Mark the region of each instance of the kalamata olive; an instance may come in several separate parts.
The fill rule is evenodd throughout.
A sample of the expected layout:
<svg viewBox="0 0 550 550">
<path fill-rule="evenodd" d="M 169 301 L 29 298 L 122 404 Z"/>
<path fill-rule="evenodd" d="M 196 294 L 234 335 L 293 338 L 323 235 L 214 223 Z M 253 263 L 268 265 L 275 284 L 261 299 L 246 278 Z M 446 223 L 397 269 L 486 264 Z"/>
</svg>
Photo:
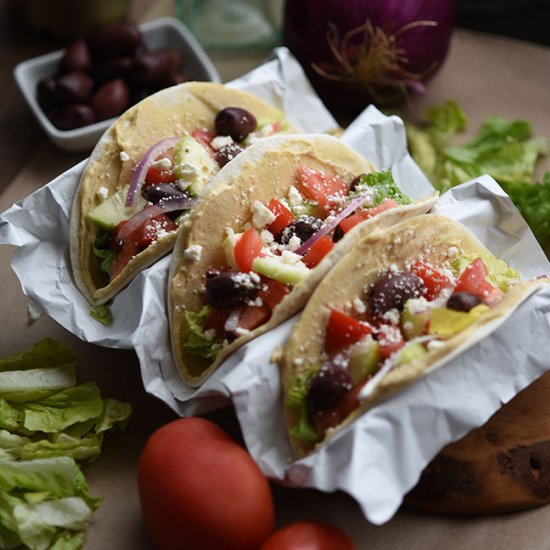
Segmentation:
<svg viewBox="0 0 550 550">
<path fill-rule="evenodd" d="M 302 244 L 321 228 L 323 222 L 319 219 L 311 216 L 304 215 L 299 217 L 284 229 L 279 237 L 279 242 L 282 244 L 288 244 L 291 238 L 294 236 L 298 237 Z"/>
<path fill-rule="evenodd" d="M 148 201 L 155 204 L 163 200 L 168 200 L 174 198 L 182 198 L 189 197 L 188 193 L 187 193 L 174 184 L 170 183 L 159 183 L 155 184 L 142 186 L 142 196 Z"/>
<path fill-rule="evenodd" d="M 63 56 L 60 62 L 60 68 L 63 73 L 78 71 L 85 72 L 89 71 L 92 63 L 92 59 L 86 41 L 83 39 L 78 39 L 68 45 L 64 52 Z"/>
<path fill-rule="evenodd" d="M 142 37 L 141 32 L 138 26 L 129 22 L 119 22 L 98 27 L 87 35 L 87 43 L 92 54 L 98 57 L 132 56 L 137 48 L 142 42 Z"/>
<path fill-rule="evenodd" d="M 127 85 L 123 79 L 114 79 L 101 86 L 90 101 L 90 105 L 95 113 L 97 120 L 104 120 L 118 115 L 128 108 L 129 104 L 129 93 Z"/>
<path fill-rule="evenodd" d="M 57 78 L 55 91 L 57 99 L 61 103 L 82 102 L 88 99 L 94 87 L 94 81 L 85 73 L 77 71 L 73 71 L 62 75 Z"/>
<path fill-rule="evenodd" d="M 225 145 L 216 151 L 215 159 L 218 163 L 220 167 L 222 167 L 234 158 L 245 149 L 235 142 Z"/>
<path fill-rule="evenodd" d="M 325 410 L 332 406 L 346 394 L 352 387 L 350 375 L 345 365 L 337 364 L 334 362 L 329 362 L 324 364 L 311 380 L 306 397 L 307 410 L 311 413 Z"/>
<path fill-rule="evenodd" d="M 394 272 L 390 271 L 383 276 L 375 285 L 370 295 L 369 299 L 372 310 L 376 315 L 381 315 L 392 309 L 396 309 L 401 312 L 406 301 L 412 298 L 417 298 L 422 296 L 425 288 L 422 279 L 415 275 L 407 272 Z"/>
<path fill-rule="evenodd" d="M 133 65 L 130 71 L 131 78 L 142 85 L 147 85 L 159 87 L 173 75 L 181 70 L 183 59 L 181 52 L 171 48 L 166 48 L 143 53 L 135 57 Z"/>
<path fill-rule="evenodd" d="M 62 130 L 69 130 L 85 126 L 94 123 L 96 120 L 94 112 L 87 104 L 79 103 L 72 103 L 63 106 L 55 107 L 47 111 L 47 116 L 56 127 Z"/>
<path fill-rule="evenodd" d="M 259 278 L 253 274 L 237 272 L 224 272 L 217 275 L 206 278 L 206 300 L 207 304 L 213 307 L 221 309 L 231 309 L 243 305 L 256 298 L 260 290 L 261 286 Z"/>
<path fill-rule="evenodd" d="M 361 182 L 361 180 L 364 175 L 365 174 L 361 174 L 357 176 L 356 176 L 352 181 L 349 188 L 350 191 L 354 191 Z"/>
<path fill-rule="evenodd" d="M 115 78 L 127 78 L 133 63 L 133 59 L 129 57 L 113 57 L 100 60 L 92 66 L 91 73 L 97 84 L 101 84 L 106 82 Z"/>
<path fill-rule="evenodd" d="M 229 107 L 217 112 L 215 119 L 215 126 L 218 134 L 231 136 L 234 141 L 240 142 L 249 134 L 254 131 L 257 125 L 256 119 L 251 113 L 244 109 L 237 107 Z"/>
<path fill-rule="evenodd" d="M 45 110 L 47 110 L 52 107 L 59 104 L 57 97 L 56 90 L 57 85 L 55 77 L 45 77 L 40 80 L 37 85 L 37 100 L 40 106 Z"/>
<path fill-rule="evenodd" d="M 333 234 L 332 241 L 336 243 L 337 242 L 341 240 L 344 236 L 344 232 L 340 226 L 339 224 L 335 229 Z"/>
<path fill-rule="evenodd" d="M 467 312 L 476 306 L 482 304 L 482 299 L 478 296 L 472 293 L 464 291 L 460 291 L 452 294 L 447 301 L 446 307 L 458 311 Z"/>
</svg>

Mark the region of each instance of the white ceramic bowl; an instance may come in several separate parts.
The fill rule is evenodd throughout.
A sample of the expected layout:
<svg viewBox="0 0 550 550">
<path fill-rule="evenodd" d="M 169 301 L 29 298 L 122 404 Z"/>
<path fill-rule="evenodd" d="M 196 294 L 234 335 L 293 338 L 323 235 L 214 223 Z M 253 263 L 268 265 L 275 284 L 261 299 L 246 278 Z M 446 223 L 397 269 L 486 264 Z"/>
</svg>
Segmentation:
<svg viewBox="0 0 550 550">
<path fill-rule="evenodd" d="M 71 130 L 60 130 L 53 125 L 37 102 L 36 91 L 38 82 L 44 77 L 53 75 L 57 70 L 58 64 L 63 54 L 63 50 L 54 52 L 27 60 L 17 65 L 14 70 L 14 77 L 24 97 L 44 131 L 53 143 L 65 150 L 75 152 L 82 152 L 91 150 L 101 136 L 116 118 L 101 121 L 84 127 Z M 220 76 L 203 49 L 185 25 L 175 18 L 167 17 L 145 23 L 140 26 L 147 49 L 154 49 L 167 47 L 176 48 L 184 54 L 185 72 L 194 80 L 221 82 Z"/>
</svg>

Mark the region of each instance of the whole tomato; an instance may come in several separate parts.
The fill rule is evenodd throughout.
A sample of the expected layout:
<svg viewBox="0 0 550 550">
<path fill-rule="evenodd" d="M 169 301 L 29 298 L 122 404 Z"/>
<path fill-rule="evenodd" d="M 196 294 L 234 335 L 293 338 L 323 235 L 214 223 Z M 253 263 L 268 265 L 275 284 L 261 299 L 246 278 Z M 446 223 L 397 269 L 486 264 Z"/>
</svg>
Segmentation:
<svg viewBox="0 0 550 550">
<path fill-rule="evenodd" d="M 256 550 L 274 529 L 274 507 L 269 483 L 249 454 L 218 426 L 207 420 L 199 418 L 185 418 L 173 421 L 158 429 L 151 435 L 142 452 L 138 468 L 138 481 L 141 510 L 150 537 L 159 549 L 214 550 Z"/>
<path fill-rule="evenodd" d="M 294 523 L 282 528 L 269 537 L 260 547 L 259 550 L 355 550 L 355 546 L 347 536 L 337 528 L 323 522 L 309 521 L 302 521 Z"/>
</svg>

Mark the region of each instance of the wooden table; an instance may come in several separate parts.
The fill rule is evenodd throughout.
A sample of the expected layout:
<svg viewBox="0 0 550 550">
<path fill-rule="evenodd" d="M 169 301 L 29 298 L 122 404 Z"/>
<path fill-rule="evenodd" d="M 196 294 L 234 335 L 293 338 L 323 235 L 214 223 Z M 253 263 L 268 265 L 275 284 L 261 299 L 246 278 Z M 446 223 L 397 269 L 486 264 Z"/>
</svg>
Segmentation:
<svg viewBox="0 0 550 550">
<path fill-rule="evenodd" d="M 123 549 L 144 550 L 150 548 L 140 517 L 136 481 L 136 464 L 145 440 L 153 430 L 175 416 L 166 406 L 144 392 L 135 355 L 131 352 L 107 350 L 80 341 L 44 315 L 32 324 L 28 323 L 27 300 L 8 264 L 13 249 L 5 246 L 0 248 L 2 327 L 0 331 L 0 356 L 26 349 L 39 339 L 48 336 L 70 344 L 78 350 L 80 381 L 95 379 L 105 395 L 130 402 L 134 408 L 134 415 L 126 431 L 106 437 L 102 456 L 85 470 L 93 494 L 106 497 L 88 531 L 86 549 Z M 543 507 L 520 513 L 480 518 L 459 518 L 438 516 L 402 510 L 385 526 L 377 527 L 367 524 L 354 500 L 343 494 L 325 494 L 310 490 L 294 490 L 273 485 L 278 524 L 309 518 L 329 521 L 350 534 L 359 549 L 379 550 L 421 550 L 440 548 L 467 550 L 489 547 L 504 549 L 547 549 L 550 535 L 550 508 Z M 531 119 L 537 134 L 550 136 L 550 115 L 548 96 L 550 85 L 550 50 L 520 42 L 457 30 L 453 39 L 450 55 L 442 71 L 430 82 L 427 96 L 412 100 L 406 110 L 411 116 L 420 117 L 426 106 L 450 98 L 458 100 L 468 113 L 472 133 L 483 118 L 492 114 Z M 0 0 L 0 67 L 3 85 L 0 106 L 0 159 L 3 169 L 0 175 L 0 212 L 85 157 L 62 152 L 49 143 L 27 109 L 11 80 L 11 70 L 19 60 L 57 48 L 50 38 L 32 36 L 11 25 L 7 17 L 5 0 Z M 246 54 L 218 54 L 211 56 L 226 81 L 257 65 L 267 52 L 253 52 Z M 237 423 L 229 409 L 210 415 L 233 434 L 238 435 Z M 138 16 L 143 21 L 164 14 L 165 5 L 154 9 L 144 9 Z"/>
</svg>

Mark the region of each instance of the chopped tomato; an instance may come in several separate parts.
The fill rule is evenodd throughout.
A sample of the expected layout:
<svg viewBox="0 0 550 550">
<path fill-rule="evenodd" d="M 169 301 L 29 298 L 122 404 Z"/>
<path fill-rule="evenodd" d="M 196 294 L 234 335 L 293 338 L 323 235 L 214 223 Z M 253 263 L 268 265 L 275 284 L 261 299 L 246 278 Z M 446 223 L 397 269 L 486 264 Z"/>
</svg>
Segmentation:
<svg viewBox="0 0 550 550">
<path fill-rule="evenodd" d="M 176 177 L 172 169 L 166 169 L 154 164 L 152 164 L 149 168 L 146 175 L 144 185 L 145 187 L 151 185 L 162 183 L 173 183 L 176 181 Z M 157 160 L 164 158 L 164 156 L 160 156 Z"/>
<path fill-rule="evenodd" d="M 338 196 L 346 196 L 348 193 L 348 186 L 338 175 L 328 176 L 322 172 L 317 171 L 303 164 L 297 167 L 296 174 L 297 185 L 301 192 L 309 199 L 317 202 L 319 206 L 325 209 L 330 208 L 334 201 Z"/>
<path fill-rule="evenodd" d="M 460 276 L 455 287 L 455 292 L 469 292 L 478 296 L 486 303 L 491 303 L 498 299 L 504 293 L 497 287 L 496 287 L 486 280 L 487 274 L 487 269 L 482 259 L 478 257 L 468 265 Z"/>
<path fill-rule="evenodd" d="M 291 211 L 282 203 L 273 197 L 268 205 L 269 210 L 276 216 L 275 220 L 265 228 L 274 235 L 277 235 L 282 232 L 284 228 L 291 224 L 295 218 Z"/>
<path fill-rule="evenodd" d="M 135 240 L 140 248 L 143 249 L 150 245 L 153 242 L 157 240 L 160 231 L 168 232 L 176 230 L 179 226 L 170 218 L 164 214 L 160 214 L 160 215 L 145 221 L 143 225 L 138 228 L 135 232 L 131 234 L 129 238 Z"/>
<path fill-rule="evenodd" d="M 282 123 L 281 121 L 277 121 L 272 124 L 272 134 L 274 134 L 279 133 L 282 129 Z"/>
<path fill-rule="evenodd" d="M 386 358 L 403 347 L 405 342 L 404 337 L 400 330 L 397 326 L 384 324 L 379 326 L 377 338 L 379 346 L 379 349 L 383 357 Z"/>
<path fill-rule="evenodd" d="M 332 239 L 326 235 L 317 240 L 310 248 L 307 252 L 302 259 L 306 266 L 310 268 L 313 268 L 318 265 L 327 253 L 331 251 L 334 246 Z"/>
<path fill-rule="evenodd" d="M 228 317 L 232 310 L 226 309 L 222 309 L 212 308 L 209 314 L 205 320 L 203 327 L 203 331 L 214 330 L 218 337 L 223 337 L 225 333 L 225 323 Z"/>
<path fill-rule="evenodd" d="M 140 248 L 137 242 L 132 239 L 130 239 L 123 242 L 121 247 L 118 251 L 113 261 L 111 269 L 111 280 L 115 278 L 124 268 L 135 255 L 139 253 Z"/>
<path fill-rule="evenodd" d="M 325 410 L 316 412 L 312 416 L 312 422 L 318 434 L 323 435 L 328 429 L 336 426 L 342 423 L 359 405 L 358 395 L 368 380 L 367 379 L 348 392 L 333 406 Z"/>
<path fill-rule="evenodd" d="M 261 306 L 247 306 L 240 315 L 238 324 L 241 329 L 252 330 L 268 321 L 271 316 L 271 308 L 265 304 Z"/>
<path fill-rule="evenodd" d="M 350 345 L 359 340 L 364 336 L 372 333 L 372 328 L 369 324 L 357 320 L 343 313 L 336 310 L 331 310 L 326 329 L 325 338 L 325 350 L 330 354 L 340 350 Z"/>
<path fill-rule="evenodd" d="M 262 241 L 259 234 L 255 228 L 251 228 L 246 231 L 243 234 L 236 243 L 234 249 L 234 255 L 235 261 L 240 270 L 244 272 L 248 272 L 252 271 L 252 265 L 255 258 L 261 255 L 262 245 Z"/>
<path fill-rule="evenodd" d="M 398 203 L 393 199 L 388 199 L 376 206 L 351 215 L 341 221 L 339 225 L 343 232 L 346 233 L 358 224 L 384 211 L 398 206 Z"/>
<path fill-rule="evenodd" d="M 412 265 L 411 272 L 421 278 L 426 289 L 425 296 L 427 300 L 432 300 L 438 297 L 441 293 L 443 289 L 451 287 L 453 283 L 450 277 L 444 272 L 421 260 L 418 260 Z"/>
<path fill-rule="evenodd" d="M 262 289 L 259 294 L 259 296 L 262 300 L 262 302 L 268 305 L 272 309 L 281 302 L 285 295 L 289 292 L 287 288 L 281 283 L 272 279 L 267 278 L 263 277 L 262 280 Z"/>
</svg>

